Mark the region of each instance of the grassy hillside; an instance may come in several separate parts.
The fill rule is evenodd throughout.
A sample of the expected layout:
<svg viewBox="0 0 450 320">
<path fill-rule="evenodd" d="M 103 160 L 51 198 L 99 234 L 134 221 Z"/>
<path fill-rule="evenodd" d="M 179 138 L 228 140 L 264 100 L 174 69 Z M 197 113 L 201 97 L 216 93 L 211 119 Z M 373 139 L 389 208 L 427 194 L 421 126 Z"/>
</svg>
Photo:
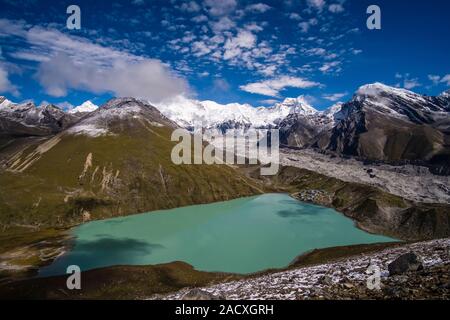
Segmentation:
<svg viewBox="0 0 450 320">
<path fill-rule="evenodd" d="M 154 125 L 149 122 L 131 120 L 109 125 L 113 129 L 111 134 L 95 137 L 84 135 L 75 135 L 65 132 L 43 141 L 32 140 L 31 144 L 24 143 L 10 144 L 0 151 L 3 155 L 3 167 L 0 172 L 0 183 L 2 190 L 0 194 L 0 222 L 4 229 L 12 226 L 21 225 L 33 227 L 67 226 L 91 219 L 99 219 L 148 211 L 224 200 L 261 193 L 262 189 L 255 182 L 228 166 L 190 165 L 176 166 L 170 159 L 171 150 L 175 143 L 170 141 L 171 127 Z"/>
</svg>

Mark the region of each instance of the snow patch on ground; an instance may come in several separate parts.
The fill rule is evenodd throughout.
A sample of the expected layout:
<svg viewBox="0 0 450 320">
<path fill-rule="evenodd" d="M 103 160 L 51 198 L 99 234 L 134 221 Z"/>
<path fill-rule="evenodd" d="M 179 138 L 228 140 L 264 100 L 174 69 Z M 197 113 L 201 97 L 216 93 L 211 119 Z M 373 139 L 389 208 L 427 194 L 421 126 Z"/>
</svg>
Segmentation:
<svg viewBox="0 0 450 320">
<path fill-rule="evenodd" d="M 108 134 L 108 130 L 98 127 L 94 124 L 81 124 L 71 128 L 67 131 L 69 134 L 78 135 L 86 135 L 92 137 L 97 137 L 101 136 L 106 135 Z"/>
</svg>

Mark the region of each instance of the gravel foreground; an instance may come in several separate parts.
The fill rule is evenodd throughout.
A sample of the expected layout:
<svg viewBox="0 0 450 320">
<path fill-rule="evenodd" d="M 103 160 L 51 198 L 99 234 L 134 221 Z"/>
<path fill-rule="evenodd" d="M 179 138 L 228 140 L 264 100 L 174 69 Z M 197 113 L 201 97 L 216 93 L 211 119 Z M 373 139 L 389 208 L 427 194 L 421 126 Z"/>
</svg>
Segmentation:
<svg viewBox="0 0 450 320">
<path fill-rule="evenodd" d="M 437 240 L 408 244 L 399 247 L 389 248 L 376 253 L 364 254 L 342 259 L 329 263 L 289 270 L 237 281 L 224 283 L 198 289 L 184 289 L 172 294 L 163 296 L 159 295 L 150 297 L 150 299 L 185 300 L 206 300 L 210 299 L 245 300 L 262 300 L 271 299 L 275 300 L 318 299 L 450 299 L 450 238 Z M 406 270 L 391 275 L 387 266 L 403 255 L 411 256 L 411 252 L 417 256 L 420 265 L 406 262 Z M 377 270 L 373 268 L 371 273 L 367 273 L 369 266 L 379 266 L 380 284 L 379 289 L 375 288 Z"/>
</svg>

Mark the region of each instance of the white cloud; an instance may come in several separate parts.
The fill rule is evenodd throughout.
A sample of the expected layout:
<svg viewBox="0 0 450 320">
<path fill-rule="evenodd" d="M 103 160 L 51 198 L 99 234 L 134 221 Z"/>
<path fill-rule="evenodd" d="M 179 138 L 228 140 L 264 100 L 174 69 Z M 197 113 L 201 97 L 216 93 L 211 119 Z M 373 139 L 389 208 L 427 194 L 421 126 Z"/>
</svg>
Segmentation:
<svg viewBox="0 0 450 320">
<path fill-rule="evenodd" d="M 316 18 L 312 18 L 307 21 L 304 21 L 298 24 L 299 27 L 302 33 L 307 33 L 309 31 L 310 27 L 318 24 L 318 22 Z"/>
<path fill-rule="evenodd" d="M 300 20 L 302 19 L 300 15 L 297 13 L 296 13 L 293 12 L 289 14 L 289 18 L 293 20 Z"/>
<path fill-rule="evenodd" d="M 304 52 L 306 55 L 311 56 L 324 56 L 327 52 L 325 49 L 321 48 L 312 48 L 310 49 L 305 49 Z"/>
<path fill-rule="evenodd" d="M 217 21 L 211 22 L 210 24 L 213 31 L 217 34 L 222 32 L 225 31 L 233 29 L 236 25 L 234 21 L 227 17 L 223 17 Z"/>
<path fill-rule="evenodd" d="M 325 5 L 326 4 L 324 0 L 307 0 L 307 3 L 309 7 L 312 7 L 320 11 L 322 10 Z"/>
<path fill-rule="evenodd" d="M 331 4 L 328 8 L 329 11 L 333 13 L 339 13 L 344 11 L 344 9 L 342 5 L 340 4 Z"/>
<path fill-rule="evenodd" d="M 198 15 L 194 17 L 191 20 L 196 23 L 199 23 L 208 21 L 208 18 L 204 15 Z"/>
<path fill-rule="evenodd" d="M 40 65 L 37 75 L 39 81 L 49 95 L 57 97 L 61 97 L 66 95 L 69 89 L 74 89 L 85 90 L 99 94 L 101 93 L 110 92 L 119 97 L 129 96 L 148 99 L 154 102 L 160 101 L 176 95 L 183 94 L 188 92 L 188 86 L 186 82 L 175 75 L 163 64 L 158 60 L 147 59 L 137 62 L 131 63 L 127 61 L 117 61 L 111 66 L 107 68 L 100 68 L 88 61 L 82 64 L 77 63 L 66 54 L 59 54 L 50 61 L 44 62 Z"/>
<path fill-rule="evenodd" d="M 201 10 L 201 7 L 194 1 L 189 1 L 191 2 L 186 2 L 182 3 L 182 4 L 179 8 L 181 11 L 193 13 L 191 12 L 197 12 Z"/>
<path fill-rule="evenodd" d="M 222 16 L 232 12 L 236 7 L 237 3 L 236 0 L 204 0 L 204 4 L 210 14 L 214 16 Z"/>
<path fill-rule="evenodd" d="M 14 95 L 14 96 L 18 96 L 19 92 L 16 86 L 15 86 L 10 82 L 8 73 L 0 64 L 0 93 L 10 93 Z"/>
<path fill-rule="evenodd" d="M 413 88 L 421 86 L 421 85 L 418 81 L 418 79 L 405 79 L 404 82 L 404 88 L 410 90 L 408 89 L 413 89 Z"/>
<path fill-rule="evenodd" d="M 309 29 L 310 26 L 308 22 L 302 22 L 297 26 L 299 26 L 302 33 L 307 33 Z"/>
<path fill-rule="evenodd" d="M 91 42 L 84 38 L 67 35 L 55 29 L 36 27 L 28 29 L 24 24 L 10 21 L 5 22 L 3 18 L 0 23 L 7 26 L 10 33 L 3 36 L 18 37 L 27 42 L 28 49 L 18 49 L 14 57 L 34 61 L 39 63 L 38 71 L 36 77 L 47 93 L 53 96 L 60 97 L 65 96 L 70 89 L 81 89 L 99 94 L 109 92 L 117 96 L 129 96 L 146 98 L 155 102 L 172 96 L 187 93 L 189 89 L 186 81 L 177 75 L 165 64 L 159 60 L 138 56 L 109 47 L 105 47 Z M 5 28 L 1 31 L 5 34 Z"/>
<path fill-rule="evenodd" d="M 450 86 L 450 74 L 448 74 L 446 75 L 442 78 L 440 82 L 445 83 L 446 83 L 447 86 Z"/>
<path fill-rule="evenodd" d="M 268 5 L 263 3 L 255 3 L 257 4 L 252 4 L 247 6 L 245 9 L 248 11 L 254 12 L 263 13 L 271 9 L 272 8 Z"/>
<path fill-rule="evenodd" d="M 338 101 L 344 97 L 349 93 L 345 92 L 343 93 L 325 94 L 322 97 L 327 100 L 335 102 L 336 101 Z"/>
<path fill-rule="evenodd" d="M 403 88 L 410 90 L 411 89 L 421 86 L 421 83 L 419 83 L 418 78 L 410 78 L 410 74 L 408 73 L 404 74 L 396 73 L 394 77 L 401 80 L 399 81 L 403 80 Z M 400 87 L 402 86 L 401 82 L 396 85 Z"/>
<path fill-rule="evenodd" d="M 248 84 L 240 86 L 241 90 L 251 93 L 274 97 L 279 97 L 279 92 L 288 87 L 299 88 L 305 89 L 306 88 L 316 87 L 322 84 L 305 79 L 297 77 L 286 76 L 282 76 L 277 78 Z"/>
<path fill-rule="evenodd" d="M 208 54 L 211 53 L 212 49 L 206 43 L 202 41 L 197 41 L 192 44 L 192 51 L 193 51 L 195 56 L 198 57 L 200 57 Z"/>
<path fill-rule="evenodd" d="M 428 79 L 432 81 L 434 85 L 435 85 L 439 84 L 441 77 L 438 75 L 428 75 Z"/>
<path fill-rule="evenodd" d="M 428 75 L 428 79 L 432 81 L 433 83 L 433 85 L 437 85 L 441 83 L 445 83 L 448 86 L 450 86 L 450 74 L 446 74 L 448 75 L 444 75 L 441 79 L 441 76 L 437 75 Z"/>
<path fill-rule="evenodd" d="M 254 34 L 249 31 L 245 30 L 240 30 L 236 36 L 227 40 L 224 46 L 225 51 L 223 56 L 225 60 L 229 60 L 236 57 L 241 56 L 243 49 L 250 49 L 254 48 L 256 44 L 257 38 Z"/>
<path fill-rule="evenodd" d="M 334 61 L 330 62 L 327 62 L 322 65 L 319 69 L 321 72 L 326 73 L 330 72 L 334 70 L 339 71 L 340 70 L 339 68 L 335 69 L 342 63 L 339 61 Z"/>
</svg>

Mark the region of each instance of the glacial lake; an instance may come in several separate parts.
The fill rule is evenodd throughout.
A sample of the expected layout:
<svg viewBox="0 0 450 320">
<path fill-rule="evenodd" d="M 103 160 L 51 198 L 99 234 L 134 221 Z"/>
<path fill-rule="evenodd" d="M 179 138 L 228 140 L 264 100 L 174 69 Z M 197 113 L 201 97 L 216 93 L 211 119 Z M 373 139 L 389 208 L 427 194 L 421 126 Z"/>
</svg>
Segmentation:
<svg viewBox="0 0 450 320">
<path fill-rule="evenodd" d="M 116 265 L 139 265 L 158 264 L 176 261 L 184 261 L 194 266 L 197 270 L 242 273 L 250 273 L 270 268 L 286 267 L 296 256 L 313 249 L 345 245 L 395 241 L 395 239 L 367 233 L 355 227 L 353 221 L 332 209 L 318 206 L 297 201 L 286 194 L 266 194 L 263 195 L 204 205 L 198 205 L 168 210 L 157 211 L 124 217 L 86 223 L 73 229 L 74 243 L 72 250 L 59 257 L 50 265 L 41 269 L 38 276 L 65 274 L 68 265 L 77 265 L 84 270 Z"/>
</svg>

